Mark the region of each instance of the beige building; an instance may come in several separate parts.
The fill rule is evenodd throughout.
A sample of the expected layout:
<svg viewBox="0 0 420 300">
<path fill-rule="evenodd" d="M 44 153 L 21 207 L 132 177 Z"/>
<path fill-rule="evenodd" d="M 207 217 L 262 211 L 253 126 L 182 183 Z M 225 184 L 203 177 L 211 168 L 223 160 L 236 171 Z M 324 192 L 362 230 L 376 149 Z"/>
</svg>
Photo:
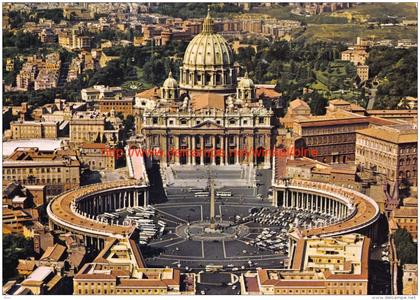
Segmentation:
<svg viewBox="0 0 420 300">
<path fill-rule="evenodd" d="M 89 170 L 104 170 L 102 169 L 114 170 L 116 166 L 116 159 L 115 155 L 108 155 L 106 150 L 110 148 L 105 144 L 101 143 L 82 143 L 79 149 L 81 162 L 89 166 Z M 112 154 L 115 152 L 110 152 Z"/>
<path fill-rule="evenodd" d="M 369 54 L 366 50 L 367 50 L 368 46 L 358 37 L 355 45 L 351 47 L 350 46 L 348 50 L 342 52 L 341 55 L 341 59 L 346 61 L 350 61 L 355 65 L 365 65 L 367 59 Z"/>
<path fill-rule="evenodd" d="M 280 119 L 281 124 L 289 130 L 286 139 L 286 145 L 294 145 L 295 149 L 307 148 L 307 153 L 313 153 L 312 158 L 325 163 L 346 163 L 355 160 L 355 153 L 356 131 L 374 125 L 393 125 L 398 123 L 396 121 L 381 119 L 381 118 L 365 116 L 365 110 L 358 105 L 341 99 L 335 99 L 330 101 L 326 114 L 315 116 L 309 114 L 309 108 L 304 101 L 298 99 L 291 102 L 289 106 L 289 111 L 285 117 Z"/>
<path fill-rule="evenodd" d="M 75 295 L 164 295 L 195 294 L 195 274 L 181 274 L 178 269 L 168 268 L 147 268 L 144 263 L 143 258 L 136 241 L 130 237 L 123 240 L 111 239 L 107 240 L 102 250 L 92 263 L 85 264 L 75 277 L 73 281 L 74 287 L 73 291 Z M 182 284 L 186 278 L 192 278 L 192 284 Z"/>
<path fill-rule="evenodd" d="M 403 295 L 417 295 L 418 279 L 418 269 L 417 264 L 405 264 L 402 269 L 403 269 L 402 283 L 403 287 L 402 292 Z"/>
<path fill-rule="evenodd" d="M 62 33 L 58 35 L 58 41 L 59 45 L 65 48 L 70 50 L 79 49 L 90 49 L 91 45 L 92 37 L 84 35 L 81 33 L 76 29 L 72 29 L 71 34 L 70 32 Z"/>
<path fill-rule="evenodd" d="M 44 266 L 40 266 L 33 271 L 21 284 L 22 287 L 30 290 L 33 295 L 41 295 L 56 294 L 60 292 L 60 286 L 62 283 L 62 277 L 54 272 L 53 268 Z"/>
<path fill-rule="evenodd" d="M 344 236 L 321 238 L 302 238 L 293 246 L 290 252 L 290 269 L 258 269 L 256 273 L 248 272 L 241 275 L 241 294 L 277 295 L 367 295 L 368 289 L 368 267 L 370 240 L 359 234 L 349 234 Z"/>
<path fill-rule="evenodd" d="M 82 143 L 105 143 L 113 147 L 120 141 L 122 126 L 122 120 L 115 115 L 115 110 L 107 114 L 103 114 L 97 111 L 81 111 L 73 114 L 69 124 L 69 129 L 70 143 L 74 145 L 78 145 Z"/>
<path fill-rule="evenodd" d="M 107 113 L 113 111 L 121 113 L 126 117 L 129 115 L 133 115 L 133 111 L 134 99 L 133 97 L 124 97 L 120 98 L 118 97 L 115 97 L 111 98 L 102 98 L 98 100 L 99 107 L 99 111 L 103 113 Z"/>
<path fill-rule="evenodd" d="M 18 148 L 8 157 L 3 162 L 3 185 L 5 186 L 12 182 L 17 182 L 26 185 L 46 185 L 46 196 L 56 195 L 64 191 L 80 186 L 80 163 L 75 152 L 67 150 L 41 151 L 37 148 Z"/>
<path fill-rule="evenodd" d="M 354 161 L 355 143 L 355 134 L 356 130 L 369 127 L 369 119 L 360 115 L 340 110 L 321 116 L 310 116 L 298 118 L 293 122 L 292 137 L 295 141 L 294 145 L 296 149 L 303 147 L 307 149 L 314 154 L 313 158 L 319 161 L 327 163 L 345 163 L 349 161 Z"/>
<path fill-rule="evenodd" d="M 97 112 L 76 112 L 72 117 L 69 124 L 69 131 L 70 141 L 73 143 L 96 142 L 101 142 L 104 135 L 105 127 L 105 117 Z"/>
<path fill-rule="evenodd" d="M 356 138 L 356 164 L 359 164 L 361 167 L 375 170 L 384 176 L 390 181 L 402 180 L 405 179 L 411 184 L 417 185 L 417 131 L 413 125 L 407 124 L 400 125 L 378 126 L 357 131 Z"/>
<path fill-rule="evenodd" d="M 361 80 L 362 81 L 367 81 L 369 78 L 369 66 L 367 65 L 357 65 L 356 68 L 357 74 Z"/>
<path fill-rule="evenodd" d="M 93 87 L 87 88 L 81 90 L 81 96 L 82 100 L 87 101 L 93 101 L 95 102 L 103 98 L 122 98 L 122 88 L 120 87 L 112 87 L 101 85 L 94 85 Z"/>
<path fill-rule="evenodd" d="M 19 121 L 14 121 L 10 123 L 11 129 L 11 139 L 31 139 L 35 138 L 56 139 L 58 136 L 59 126 L 59 122 L 49 122 L 33 121 L 29 121 L 17 120 Z"/>
<path fill-rule="evenodd" d="M 402 205 L 392 211 L 390 215 L 389 221 L 389 225 L 391 232 L 395 232 L 398 228 L 405 229 L 410 234 L 414 242 L 417 242 L 418 238 L 418 209 L 417 198 L 412 196 L 404 199 Z"/>
</svg>

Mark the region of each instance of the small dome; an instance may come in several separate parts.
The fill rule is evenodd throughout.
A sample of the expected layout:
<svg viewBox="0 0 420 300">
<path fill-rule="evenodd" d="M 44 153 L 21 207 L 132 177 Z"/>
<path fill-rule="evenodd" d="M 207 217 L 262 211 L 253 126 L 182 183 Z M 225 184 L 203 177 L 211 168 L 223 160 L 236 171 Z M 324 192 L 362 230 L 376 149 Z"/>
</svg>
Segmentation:
<svg viewBox="0 0 420 300">
<path fill-rule="evenodd" d="M 168 89 L 173 89 L 178 88 L 178 84 L 176 80 L 173 78 L 172 73 L 173 72 L 169 72 L 168 77 L 164 82 L 163 84 L 163 88 Z"/>
<path fill-rule="evenodd" d="M 255 86 L 252 80 L 248 76 L 248 72 L 246 72 L 244 76 L 240 81 L 238 84 L 238 88 L 254 88 Z"/>
</svg>

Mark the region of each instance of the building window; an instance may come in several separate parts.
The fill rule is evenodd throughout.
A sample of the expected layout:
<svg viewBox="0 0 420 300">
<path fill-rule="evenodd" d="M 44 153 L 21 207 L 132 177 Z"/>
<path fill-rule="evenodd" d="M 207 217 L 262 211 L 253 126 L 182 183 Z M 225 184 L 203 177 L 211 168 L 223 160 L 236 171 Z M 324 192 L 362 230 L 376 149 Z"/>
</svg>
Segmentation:
<svg viewBox="0 0 420 300">
<path fill-rule="evenodd" d="M 259 124 L 263 124 L 264 122 L 264 117 L 259 117 Z"/>
<path fill-rule="evenodd" d="M 152 123 L 154 124 L 158 124 L 158 118 L 157 117 L 153 117 L 152 119 Z"/>
</svg>

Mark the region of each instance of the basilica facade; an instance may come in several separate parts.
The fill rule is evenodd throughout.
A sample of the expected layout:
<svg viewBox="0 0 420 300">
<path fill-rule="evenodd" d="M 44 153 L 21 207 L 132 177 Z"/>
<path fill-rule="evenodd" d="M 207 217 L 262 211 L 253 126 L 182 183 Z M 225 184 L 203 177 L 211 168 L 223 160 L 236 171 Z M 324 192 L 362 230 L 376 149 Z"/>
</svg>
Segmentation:
<svg viewBox="0 0 420 300">
<path fill-rule="evenodd" d="M 193 38 L 186 50 L 180 72 L 179 84 L 171 72 L 160 89 L 153 89 L 139 95 L 136 99 L 136 131 L 145 138 L 145 148 L 150 149 L 159 149 L 161 164 L 203 165 L 210 164 L 215 165 L 248 164 L 269 168 L 271 163 L 270 150 L 274 142 L 273 122 L 274 118 L 273 110 L 266 101 L 258 97 L 256 87 L 245 71 L 244 77 L 239 77 L 240 67 L 235 63 L 232 51 L 228 43 L 221 35 L 214 32 L 213 20 L 209 13 L 204 20 L 202 32 Z"/>
</svg>

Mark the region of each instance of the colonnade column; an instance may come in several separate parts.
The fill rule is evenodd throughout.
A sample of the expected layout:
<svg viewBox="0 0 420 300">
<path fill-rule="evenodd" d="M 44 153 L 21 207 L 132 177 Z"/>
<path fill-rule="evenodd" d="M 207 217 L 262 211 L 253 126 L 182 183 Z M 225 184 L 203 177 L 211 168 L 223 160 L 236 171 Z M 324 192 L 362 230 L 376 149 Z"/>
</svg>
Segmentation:
<svg viewBox="0 0 420 300">
<path fill-rule="evenodd" d="M 253 144 L 254 144 L 253 139 L 253 135 L 250 134 L 247 138 L 247 142 L 248 142 L 247 146 L 249 148 L 246 150 L 251 151 L 253 148 L 255 152 L 255 150 Z M 248 161 L 249 165 L 253 166 L 254 165 L 254 161 L 255 155 L 253 152 L 252 155 L 249 155 L 249 159 Z"/>
<path fill-rule="evenodd" d="M 192 156 L 191 149 L 191 136 L 187 136 L 187 146 L 186 157 L 186 161 L 187 165 L 191 165 Z"/>
<path fill-rule="evenodd" d="M 220 165 L 224 166 L 223 165 L 225 164 L 224 159 L 225 161 L 226 157 L 222 151 L 226 151 L 224 149 L 224 136 L 222 135 L 223 136 L 219 136 L 220 144 Z"/>
<path fill-rule="evenodd" d="M 136 207 L 140 206 L 138 204 L 138 192 L 136 189 L 134 192 L 134 206 Z"/>
<path fill-rule="evenodd" d="M 225 139 L 225 161 L 226 165 L 229 165 L 229 137 L 228 135 L 225 137 L 222 138 Z"/>
<path fill-rule="evenodd" d="M 174 152 L 175 158 L 175 164 L 178 165 L 180 164 L 179 149 L 180 151 L 179 145 L 180 145 L 179 141 L 180 137 L 179 135 L 175 135 L 174 137 L 175 141 L 175 154 Z M 179 155 L 176 155 L 177 154 Z"/>
<path fill-rule="evenodd" d="M 235 164 L 239 165 L 239 144 L 240 142 L 239 135 L 236 135 L 235 138 L 235 150 L 236 148 L 235 155 Z"/>
<path fill-rule="evenodd" d="M 270 142 L 270 138 L 268 134 L 264 136 L 264 142 L 265 140 L 264 149 L 266 151 L 268 151 L 266 156 L 266 153 L 264 153 L 264 167 L 269 168 L 270 166 L 270 146 L 271 148 Z"/>
<path fill-rule="evenodd" d="M 191 136 L 190 139 L 191 137 L 192 154 L 193 154 L 195 155 L 191 155 L 192 163 L 192 165 L 196 165 L 196 161 L 195 150 L 196 140 L 195 136 Z"/>
<path fill-rule="evenodd" d="M 204 148 L 204 138 L 201 134 L 200 139 L 200 165 L 204 165 L 204 157 L 205 153 Z"/>
<path fill-rule="evenodd" d="M 211 155 L 212 165 L 216 165 L 216 136 L 214 135 L 211 136 L 212 150 Z"/>
</svg>

